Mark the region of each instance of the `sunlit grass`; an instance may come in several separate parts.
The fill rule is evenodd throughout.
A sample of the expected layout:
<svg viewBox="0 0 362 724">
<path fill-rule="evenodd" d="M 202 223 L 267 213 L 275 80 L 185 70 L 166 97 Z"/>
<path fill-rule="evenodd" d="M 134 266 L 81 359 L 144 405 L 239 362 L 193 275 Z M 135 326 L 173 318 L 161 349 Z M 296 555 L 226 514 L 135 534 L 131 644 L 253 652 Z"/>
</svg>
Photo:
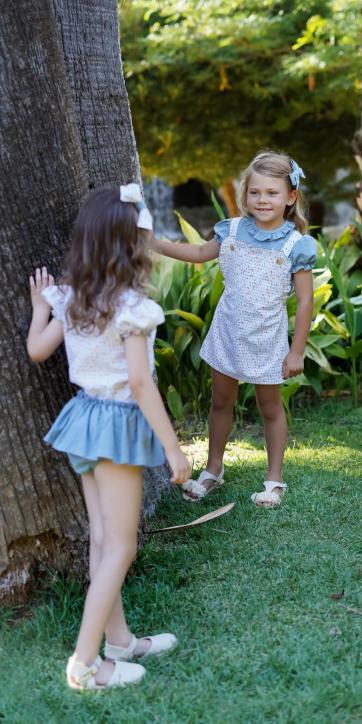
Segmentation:
<svg viewBox="0 0 362 724">
<path fill-rule="evenodd" d="M 76 634 L 82 603 L 79 584 L 58 581 L 33 613 L 33 617 L 9 626 L 9 612 L 0 619 L 0 646 L 3 665 L 0 721 L 20 723 L 126 722 L 132 724 L 162 723 L 249 724 L 271 722 L 283 724 L 347 724 L 362 721 L 362 686 L 360 644 L 361 618 L 338 605 L 342 604 L 361 610 L 362 559 L 361 544 L 362 410 L 353 411 L 348 403 L 330 402 L 318 410 L 303 411 L 303 420 L 296 420 L 290 430 L 284 477 L 290 489 L 280 510 L 256 510 L 250 501 L 250 494 L 261 487 L 266 459 L 260 425 L 249 426 L 237 434 L 227 449 L 224 486 L 196 506 L 183 502 L 177 489 L 162 503 L 157 517 L 151 520 L 151 529 L 189 521 L 229 501 L 235 501 L 235 508 L 227 515 L 190 531 L 150 535 L 126 584 L 125 601 L 132 628 L 137 635 L 168 630 L 177 634 L 181 645 L 171 656 L 148 662 L 146 679 L 138 688 L 98 695 L 77 695 L 66 688 L 63 670 Z M 205 464 L 207 450 L 206 440 L 194 438 L 187 447 L 197 472 Z M 345 589 L 344 597 L 337 602 L 329 596 Z"/>
</svg>

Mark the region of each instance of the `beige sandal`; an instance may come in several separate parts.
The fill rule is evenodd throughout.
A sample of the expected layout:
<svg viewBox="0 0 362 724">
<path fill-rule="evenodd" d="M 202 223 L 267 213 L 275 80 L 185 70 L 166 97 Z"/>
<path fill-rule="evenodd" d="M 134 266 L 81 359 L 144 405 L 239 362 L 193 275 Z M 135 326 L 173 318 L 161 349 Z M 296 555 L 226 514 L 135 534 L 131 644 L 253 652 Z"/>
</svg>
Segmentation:
<svg viewBox="0 0 362 724">
<path fill-rule="evenodd" d="M 214 490 L 224 484 L 224 469 L 223 466 L 218 477 L 204 469 L 197 480 L 190 479 L 182 485 L 182 498 L 191 502 L 197 502 Z M 208 488 L 201 484 L 206 480 L 211 480 L 216 481 Z M 191 497 L 188 493 L 192 492 L 196 497 Z"/>
<path fill-rule="evenodd" d="M 124 687 L 130 684 L 136 684 L 142 679 L 146 672 L 143 666 L 119 661 L 114 662 L 114 670 L 108 682 L 101 685 L 96 683 L 95 677 L 103 660 L 98 656 L 93 664 L 89 666 L 86 665 L 76 659 L 76 653 L 73 656 L 69 658 L 66 670 L 67 682 L 70 688 L 78 690 L 102 690 L 107 688 L 120 687 Z"/>
<path fill-rule="evenodd" d="M 153 636 L 142 637 L 151 641 L 150 649 L 142 656 L 136 657 L 138 661 L 144 660 L 150 656 L 159 656 L 172 650 L 176 647 L 178 642 L 176 637 L 172 634 L 168 633 L 164 633 Z M 122 647 L 111 644 L 107 641 L 105 642 L 104 653 L 105 657 L 114 661 L 129 661 L 135 658 L 134 653 L 137 643 L 137 638 L 132 634 L 132 639 L 128 647 Z"/>
<path fill-rule="evenodd" d="M 269 480 L 264 482 L 264 486 L 265 490 L 261 492 L 256 492 L 252 494 L 251 499 L 257 507 L 273 508 L 279 506 L 281 502 L 281 499 L 285 493 L 287 489 L 287 485 L 283 483 Z M 272 491 L 275 487 L 282 488 L 282 492 L 278 494 Z"/>
</svg>

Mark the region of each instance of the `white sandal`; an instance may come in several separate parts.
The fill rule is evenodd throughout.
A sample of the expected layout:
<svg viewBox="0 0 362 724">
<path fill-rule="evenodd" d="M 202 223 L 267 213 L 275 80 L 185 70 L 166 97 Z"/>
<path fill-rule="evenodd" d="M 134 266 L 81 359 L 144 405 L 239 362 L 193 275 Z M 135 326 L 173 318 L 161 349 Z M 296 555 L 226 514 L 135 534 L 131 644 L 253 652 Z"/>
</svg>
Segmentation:
<svg viewBox="0 0 362 724">
<path fill-rule="evenodd" d="M 172 650 L 176 647 L 178 642 L 176 637 L 172 634 L 168 633 L 163 633 L 153 636 L 146 636 L 142 638 L 152 641 L 150 647 L 144 655 L 136 658 L 140 661 L 145 659 L 152 655 L 159 656 Z M 104 653 L 105 657 L 114 661 L 129 661 L 135 658 L 134 653 L 137 643 L 137 638 L 132 634 L 132 639 L 128 647 L 122 647 L 111 644 L 107 641 L 105 642 Z"/>
<path fill-rule="evenodd" d="M 142 679 L 146 672 L 145 668 L 138 664 L 132 664 L 118 661 L 114 663 L 114 670 L 108 682 L 101 685 L 96 683 L 95 677 L 102 662 L 101 656 L 97 656 L 96 660 L 92 665 L 88 666 L 76 659 L 76 653 L 69 658 L 66 670 L 67 681 L 70 688 L 78 690 L 99 690 L 116 687 L 124 687 L 130 684 L 136 684 Z"/>
<path fill-rule="evenodd" d="M 191 502 L 197 502 L 202 499 L 208 494 L 223 484 L 224 484 L 224 470 L 223 466 L 218 477 L 204 469 L 197 480 L 191 479 L 182 484 L 182 498 Z M 208 488 L 201 484 L 206 480 L 212 480 L 216 482 Z M 189 491 L 198 497 L 192 497 L 188 495 Z"/>
<path fill-rule="evenodd" d="M 270 508 L 276 507 L 281 504 L 281 499 L 285 493 L 287 489 L 287 485 L 283 483 L 269 480 L 264 482 L 264 486 L 265 490 L 261 492 L 256 492 L 252 494 L 251 499 L 257 507 L 261 507 Z M 275 487 L 282 488 L 282 492 L 279 494 L 272 492 Z"/>
</svg>

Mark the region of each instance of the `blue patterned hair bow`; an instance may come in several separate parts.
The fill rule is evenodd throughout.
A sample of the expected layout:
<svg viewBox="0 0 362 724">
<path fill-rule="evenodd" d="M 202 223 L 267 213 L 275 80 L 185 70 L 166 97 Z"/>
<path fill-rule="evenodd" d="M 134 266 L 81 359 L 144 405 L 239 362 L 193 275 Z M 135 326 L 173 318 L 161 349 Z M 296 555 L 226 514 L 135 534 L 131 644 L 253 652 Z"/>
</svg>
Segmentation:
<svg viewBox="0 0 362 724">
<path fill-rule="evenodd" d="M 130 184 L 120 186 L 120 200 L 124 202 L 135 203 L 139 213 L 137 226 L 144 229 L 151 230 L 153 229 L 152 217 L 142 197 L 141 190 L 139 184 L 132 183 Z"/>
<path fill-rule="evenodd" d="M 289 176 L 291 183 L 293 187 L 294 188 L 298 189 L 300 184 L 300 178 L 305 179 L 305 175 L 303 170 L 292 158 L 291 161 L 291 166 L 292 170 L 289 174 Z"/>
</svg>

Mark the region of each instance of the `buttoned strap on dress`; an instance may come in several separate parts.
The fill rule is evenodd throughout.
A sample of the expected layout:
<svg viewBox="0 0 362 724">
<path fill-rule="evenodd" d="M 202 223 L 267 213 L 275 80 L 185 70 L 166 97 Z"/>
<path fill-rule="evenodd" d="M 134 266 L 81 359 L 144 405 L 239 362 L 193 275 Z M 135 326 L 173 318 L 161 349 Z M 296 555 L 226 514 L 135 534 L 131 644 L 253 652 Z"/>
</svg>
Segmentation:
<svg viewBox="0 0 362 724">
<path fill-rule="evenodd" d="M 216 309 L 211 326 L 200 351 L 200 356 L 214 369 L 236 380 L 258 384 L 279 384 L 283 382 L 282 371 L 283 362 L 289 350 L 288 337 L 288 320 L 286 303 L 292 288 L 291 262 L 290 255 L 295 244 L 301 237 L 300 232 L 293 230 L 280 251 L 264 248 L 256 248 L 236 238 L 240 218 L 234 218 L 231 222 L 228 236 L 222 241 L 219 257 L 219 265 L 225 281 L 225 288 Z"/>
</svg>

